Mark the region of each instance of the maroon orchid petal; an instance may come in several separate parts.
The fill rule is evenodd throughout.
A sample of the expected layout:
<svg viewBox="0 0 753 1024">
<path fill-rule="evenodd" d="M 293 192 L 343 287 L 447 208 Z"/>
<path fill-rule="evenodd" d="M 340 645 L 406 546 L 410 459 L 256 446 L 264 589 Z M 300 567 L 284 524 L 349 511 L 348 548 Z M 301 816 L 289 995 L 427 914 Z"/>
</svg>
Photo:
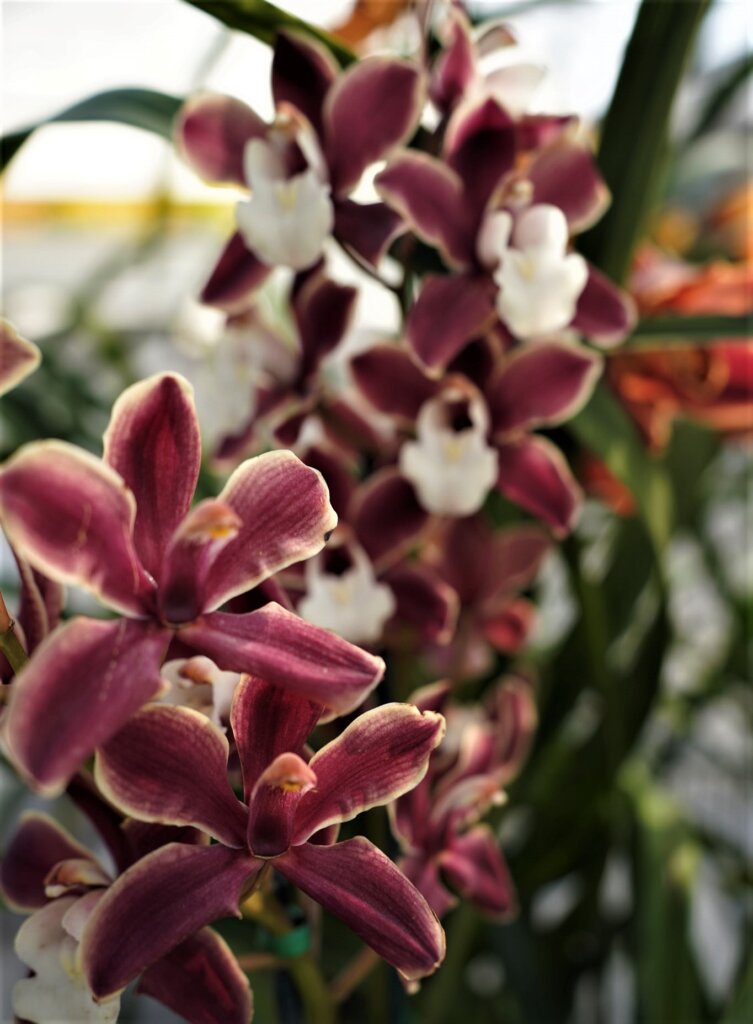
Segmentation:
<svg viewBox="0 0 753 1024">
<path fill-rule="evenodd" d="M 253 999 L 248 980 L 230 949 L 221 937 L 211 929 L 204 928 L 178 946 L 151 967 L 146 970 L 139 981 L 136 991 L 156 999 L 191 1024 L 248 1024 L 252 1017 Z"/>
<path fill-rule="evenodd" d="M 443 929 L 422 896 L 389 859 L 366 839 L 358 837 L 332 846 L 323 846 L 310 843 L 292 848 L 275 862 L 275 867 L 303 891 L 346 924 L 382 957 L 394 966 L 408 979 L 416 979 L 432 973 L 444 957 L 445 945 Z"/>
<path fill-rule="evenodd" d="M 321 473 L 329 490 L 330 501 L 339 518 L 345 516 L 354 492 L 356 484 L 350 462 L 334 445 L 324 444 L 313 444 L 300 454 L 304 462 Z"/>
<path fill-rule="evenodd" d="M 360 543 L 373 562 L 391 559 L 409 547 L 418 537 L 429 521 L 429 516 L 419 503 L 412 485 L 402 477 L 396 468 L 388 467 L 375 473 L 361 486 L 356 494 L 350 516 L 351 523 Z"/>
<path fill-rule="evenodd" d="M 468 775 L 462 770 L 458 772 L 454 771 L 443 779 L 448 784 L 442 786 L 441 794 L 435 794 L 430 807 L 429 832 L 435 836 L 449 835 L 453 831 L 458 833 L 479 820 L 492 806 L 502 804 L 506 801 L 496 772 Z M 470 745 L 467 769 L 471 767 L 480 760 L 476 744 L 484 738 L 483 734 L 476 737 L 476 743 Z"/>
<path fill-rule="evenodd" d="M 411 853 L 420 851 L 427 841 L 430 830 L 430 813 L 433 800 L 430 777 L 431 771 L 428 776 L 416 787 L 388 805 L 388 814 L 391 831 L 403 850 Z"/>
<path fill-rule="evenodd" d="M 101 793 L 126 814 L 144 821 L 201 828 L 228 846 L 243 847 L 246 822 L 246 809 L 234 796 L 227 778 L 228 743 L 224 733 L 205 716 L 191 709 L 155 704 L 142 709 L 111 739 L 98 750 L 95 766 L 95 777 Z"/>
<path fill-rule="evenodd" d="M 480 217 L 487 204 L 505 177 L 514 167 L 516 151 L 516 135 L 515 122 L 499 103 L 490 97 L 460 105 L 451 118 L 444 137 L 444 157 L 451 168 L 457 173 L 464 183 L 467 206 L 476 218 Z"/>
<path fill-rule="evenodd" d="M 452 692 L 452 684 L 445 680 L 425 685 L 412 693 L 409 701 L 423 711 L 429 710 L 443 713 Z"/>
<path fill-rule="evenodd" d="M 246 308 L 253 294 L 263 283 L 272 271 L 271 267 L 264 263 L 247 248 L 240 233 L 236 232 L 224 248 L 210 277 L 201 292 L 201 301 L 209 305 L 217 307 L 229 313 L 241 312 Z"/>
<path fill-rule="evenodd" d="M 546 342 L 523 347 L 508 357 L 488 387 L 486 397 L 492 421 L 492 433 L 497 436 L 518 431 L 527 431 L 542 425 L 556 425 L 568 420 L 581 409 L 591 394 L 602 368 L 602 359 L 597 355 L 584 348 L 564 343 Z"/>
<path fill-rule="evenodd" d="M 245 799 L 248 803 L 255 785 L 266 768 L 281 754 L 287 752 L 301 754 L 306 740 L 322 714 L 322 706 L 286 689 L 271 684 L 259 678 L 244 677 L 235 689 L 231 710 L 231 723 L 242 769 Z"/>
<path fill-rule="evenodd" d="M 17 333 L 8 321 L 0 319 L 0 396 L 6 393 L 19 384 L 22 380 L 36 369 L 41 360 L 41 354 L 37 346 L 27 340 Z"/>
<path fill-rule="evenodd" d="M 135 542 L 142 563 L 153 576 L 158 577 L 165 545 L 189 509 L 198 477 L 201 458 L 201 442 L 191 386 L 182 377 L 172 374 L 161 374 L 131 386 L 116 400 L 104 439 L 104 461 L 120 475 L 136 499 Z"/>
<path fill-rule="evenodd" d="M 72 801 L 76 808 L 86 816 L 104 843 L 111 855 L 118 872 L 125 870 L 135 858 L 132 854 L 130 842 L 122 815 L 111 805 L 103 800 L 89 772 L 78 771 L 66 786 L 66 796 Z"/>
<path fill-rule="evenodd" d="M 337 199 L 335 203 L 335 218 L 333 234 L 346 249 L 351 250 L 374 267 L 378 266 L 380 260 L 395 239 L 407 229 L 402 217 L 383 203 L 360 204 L 347 199 Z"/>
<path fill-rule="evenodd" d="M 5 465 L 0 474 L 0 521 L 11 544 L 21 557 L 39 571 L 60 583 L 84 585 L 109 605 L 127 613 L 144 614 L 155 584 L 140 563 L 133 541 L 133 526 L 136 512 L 134 498 L 118 474 L 93 456 L 65 442 L 43 441 L 25 445 Z"/>
<path fill-rule="evenodd" d="M 245 887 L 262 865 L 244 851 L 230 850 L 221 845 L 197 846 L 170 844 L 143 858 L 117 879 L 107 891 L 89 920 L 80 947 L 80 957 L 87 983 L 96 998 L 103 999 L 120 991 L 134 978 L 191 936 L 196 931 L 219 918 L 238 914 L 238 904 Z"/>
<path fill-rule="evenodd" d="M 378 344 L 352 359 L 351 367 L 356 384 L 371 404 L 380 412 L 400 417 L 412 423 L 422 405 L 436 394 L 437 384 L 429 379 L 405 350 L 391 344 Z"/>
<path fill-rule="evenodd" d="M 54 898 L 75 892 L 80 893 L 86 889 L 107 887 L 111 883 L 112 879 L 93 858 L 87 851 L 85 857 L 71 858 L 56 863 L 49 872 L 45 879 L 45 891 L 49 898 Z"/>
<path fill-rule="evenodd" d="M 474 259 L 474 228 L 465 206 L 463 181 L 449 166 L 426 154 L 412 151 L 406 151 L 396 155 L 375 180 L 375 185 L 382 198 L 405 219 L 414 233 L 429 244 L 437 247 L 451 267 L 467 267 Z"/>
<path fill-rule="evenodd" d="M 429 757 L 444 735 L 445 724 L 442 716 L 432 712 L 423 713 L 411 705 L 392 703 L 364 713 L 348 726 L 341 735 L 316 753 L 309 764 L 309 769 L 315 774 L 316 786 L 301 799 L 296 813 L 293 843 L 301 843 L 321 828 L 334 823 L 348 821 L 363 811 L 395 799 L 418 784 L 426 773 Z"/>
<path fill-rule="evenodd" d="M 503 785 L 515 777 L 527 756 L 538 721 L 538 715 L 532 687 L 529 681 L 520 677 L 511 677 L 504 680 L 492 694 L 491 709 L 495 724 L 494 733 L 496 748 L 493 762 L 490 766 L 495 772 Z"/>
<path fill-rule="evenodd" d="M 356 288 L 340 285 L 326 277 L 323 272 L 311 274 L 300 289 L 296 293 L 292 303 L 293 312 L 298 329 L 302 352 L 300 375 L 305 380 L 316 371 L 323 357 L 337 346 L 345 335 L 351 322 L 358 293 Z"/>
<path fill-rule="evenodd" d="M 443 576 L 457 592 L 463 605 L 478 604 L 529 586 L 537 576 L 540 566 L 552 543 L 545 531 L 533 525 L 520 525 L 494 532 L 483 516 L 479 515 L 448 523 L 441 547 L 442 555 L 439 566 Z"/>
<path fill-rule="evenodd" d="M 463 348 L 468 342 L 491 325 L 495 317 L 492 292 L 489 280 L 483 277 L 459 276 L 428 276 L 408 315 L 406 326 L 406 338 L 421 362 L 432 372 L 438 374 Z"/>
<path fill-rule="evenodd" d="M 452 8 L 453 15 L 446 42 L 434 65 L 430 87 L 430 98 L 442 110 L 449 111 L 462 99 L 476 75 L 476 59 L 474 51 L 474 42 L 470 34 L 467 21 L 457 8 Z"/>
<path fill-rule="evenodd" d="M 589 275 L 585 288 L 578 299 L 575 316 L 572 322 L 572 327 L 581 332 L 591 341 L 609 348 L 617 344 L 629 335 L 635 325 L 637 314 L 634 302 L 629 295 L 620 289 L 593 267 L 589 265 Z"/>
<path fill-rule="evenodd" d="M 512 880 L 493 833 L 487 826 L 478 825 L 462 836 L 453 837 L 451 846 L 440 855 L 441 868 L 450 883 L 462 897 L 471 901 L 483 912 L 496 917 L 508 918 L 515 913 L 516 902 Z"/>
<path fill-rule="evenodd" d="M 290 31 L 277 33 L 272 64 L 272 92 L 276 108 L 287 103 L 304 115 L 321 136 L 322 130 L 322 109 L 326 95 L 339 72 L 327 50 L 309 37 Z"/>
<path fill-rule="evenodd" d="M 234 596 L 248 590 L 292 563 L 311 557 L 321 549 L 338 520 L 329 502 L 326 485 L 318 471 L 304 465 L 291 451 L 276 451 L 247 460 L 231 476 L 217 500 L 231 509 L 242 521 L 237 533 L 220 552 L 209 569 L 204 598 L 204 608 L 215 608 Z"/>
<path fill-rule="evenodd" d="M 339 714 L 354 710 L 377 684 L 384 671 L 384 662 L 327 631 L 311 625 L 275 604 L 270 603 L 259 610 L 243 615 L 214 612 L 181 630 L 181 639 L 192 648 L 208 656 L 223 669 L 258 676 L 308 698 Z"/>
<path fill-rule="evenodd" d="M 209 573 L 219 554 L 237 535 L 242 523 L 231 507 L 216 499 L 207 499 L 194 507 L 175 532 L 166 551 L 160 576 L 159 607 L 162 620 L 175 625 L 193 620 L 200 614 L 205 602 L 205 595 Z"/>
<path fill-rule="evenodd" d="M 445 644 L 449 642 L 454 632 L 459 609 L 458 595 L 430 566 L 404 563 L 387 570 L 380 579 L 390 587 L 398 606 L 391 626 L 400 631 L 405 627 L 417 631 L 423 641 Z"/>
<path fill-rule="evenodd" d="M 389 57 L 375 56 L 360 61 L 339 76 L 327 95 L 324 107 L 324 120 L 327 156 L 330 168 L 333 192 L 340 196 L 350 191 L 358 182 L 368 166 L 385 157 L 408 138 L 418 124 L 424 100 L 423 80 L 419 68 L 408 62 Z"/>
<path fill-rule="evenodd" d="M 533 603 L 523 598 L 518 598 L 508 602 L 503 608 L 496 610 L 485 618 L 482 625 L 483 634 L 492 645 L 499 651 L 511 654 L 517 653 L 525 646 L 535 621 L 536 609 Z"/>
<path fill-rule="evenodd" d="M 594 156 L 587 147 L 563 139 L 559 143 L 544 149 L 527 171 L 526 176 L 533 186 L 532 203 L 559 206 L 567 218 L 571 234 L 583 231 L 600 219 L 610 202 L 610 194 L 598 169 Z"/>
<path fill-rule="evenodd" d="M 399 862 L 399 866 L 406 876 L 415 886 L 424 897 L 439 920 L 459 902 L 448 890 L 440 878 L 439 866 L 435 858 L 427 859 L 422 853 L 404 858 Z"/>
<path fill-rule="evenodd" d="M 273 857 L 283 853 L 289 848 L 295 827 L 296 810 L 303 796 L 317 784 L 317 776 L 301 757 L 291 751 L 279 755 L 264 771 L 257 781 L 251 796 L 249 812 L 247 837 L 249 847 L 256 856 Z"/>
<path fill-rule="evenodd" d="M 524 116 L 516 123 L 516 131 L 518 150 L 525 152 L 539 151 L 555 143 L 570 129 L 577 126 L 578 120 L 574 115 L 552 115 L 541 114 Z"/>
<path fill-rule="evenodd" d="M 176 120 L 175 135 L 179 151 L 198 175 L 211 182 L 230 182 L 247 187 L 243 160 L 246 143 L 255 138 L 263 138 L 268 130 L 266 124 L 251 108 L 236 98 L 218 94 L 204 93 L 190 98 L 182 107 Z"/>
<path fill-rule="evenodd" d="M 210 837 L 207 833 L 195 828 L 138 821 L 135 819 L 129 818 L 122 821 L 120 828 L 128 846 L 129 858 L 125 868 L 150 853 L 171 843 L 179 843 L 189 845 L 210 845 Z"/>
<path fill-rule="evenodd" d="M 17 677 L 13 697 L 6 721 L 8 745 L 14 761 L 39 790 L 57 793 L 96 747 L 110 738 L 133 713 L 161 689 L 159 667 L 168 642 L 168 632 L 143 623 L 125 620 L 105 621 L 76 618 L 59 628 L 46 639 Z"/>
<path fill-rule="evenodd" d="M 549 525 L 557 536 L 567 535 L 572 528 L 580 508 L 581 492 L 561 452 L 551 442 L 539 437 L 529 437 L 517 443 L 499 445 L 499 476 L 497 487 L 508 498 L 534 514 Z"/>
<path fill-rule="evenodd" d="M 92 858 L 88 851 L 51 818 L 44 814 L 32 811 L 24 813 L 3 855 L 0 865 L 0 888 L 4 899 L 19 911 L 31 911 L 44 905 L 49 901 L 45 891 L 45 880 L 56 863 L 76 858 Z"/>
<path fill-rule="evenodd" d="M 31 654 L 42 641 L 58 624 L 63 600 L 63 588 L 57 583 L 37 572 L 23 559 L 13 552 L 20 578 L 20 593 L 18 614 L 17 618 L 22 630 L 27 653 Z"/>
</svg>

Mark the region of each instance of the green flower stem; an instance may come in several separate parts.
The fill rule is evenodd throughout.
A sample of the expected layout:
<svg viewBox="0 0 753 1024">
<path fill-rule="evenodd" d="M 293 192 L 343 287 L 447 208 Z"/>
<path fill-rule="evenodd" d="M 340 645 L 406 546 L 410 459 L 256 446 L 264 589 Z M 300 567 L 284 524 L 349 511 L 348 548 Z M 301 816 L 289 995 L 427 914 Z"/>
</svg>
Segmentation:
<svg viewBox="0 0 753 1024">
<path fill-rule="evenodd" d="M 420 1019 L 428 1024 L 449 1024 L 455 1019 L 454 1012 L 457 1005 L 458 992 L 462 989 L 462 976 L 464 968 L 468 962 L 480 923 L 479 916 L 471 904 L 463 902 L 454 912 L 447 922 L 447 952 L 445 960 L 438 970 L 435 976 L 426 983 L 427 988 L 426 997 L 421 1007 Z"/>
<path fill-rule="evenodd" d="M 372 971 L 380 961 L 379 957 L 369 946 L 364 946 L 353 958 L 333 981 L 330 986 L 330 996 L 336 1004 L 344 1003 Z"/>
<path fill-rule="evenodd" d="M 14 674 L 18 674 L 28 660 L 27 654 L 17 636 L 15 630 L 15 624 L 8 612 L 1 592 L 0 594 L 0 650 L 5 656 Z"/>
<path fill-rule="evenodd" d="M 306 952 L 295 956 L 279 957 L 279 966 L 290 974 L 303 1002 L 307 1024 L 335 1024 L 335 1010 L 333 1000 L 319 968 L 310 952 Z M 257 888 L 241 907 L 243 916 L 261 925 L 274 935 L 282 938 L 290 935 L 296 930 L 283 909 L 270 894 Z"/>
</svg>

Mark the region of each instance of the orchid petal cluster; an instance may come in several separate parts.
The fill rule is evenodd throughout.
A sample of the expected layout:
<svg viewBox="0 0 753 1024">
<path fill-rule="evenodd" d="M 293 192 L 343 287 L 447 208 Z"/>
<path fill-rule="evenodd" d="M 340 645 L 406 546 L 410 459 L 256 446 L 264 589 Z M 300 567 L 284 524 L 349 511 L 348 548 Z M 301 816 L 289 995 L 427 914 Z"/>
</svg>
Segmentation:
<svg viewBox="0 0 753 1024">
<path fill-rule="evenodd" d="M 199 472 L 200 440 L 190 389 L 184 380 L 169 373 L 133 386 L 118 400 L 106 433 L 103 460 L 61 442 L 40 442 L 21 449 L 0 472 L 0 524 L 16 552 L 35 569 L 60 584 L 82 584 L 120 616 L 108 621 L 74 617 L 46 638 L 14 684 L 14 696 L 5 724 L 6 740 L 15 763 L 40 789 L 57 792 L 98 745 L 110 738 L 145 701 L 155 698 L 161 689 L 160 667 L 174 648 L 209 657 L 224 671 L 253 672 L 303 693 L 339 713 L 355 708 L 380 679 L 382 662 L 304 623 L 274 603 L 242 616 L 215 610 L 235 595 L 257 586 L 279 569 L 319 550 L 336 523 L 322 478 L 288 452 L 271 453 L 243 463 L 232 475 L 219 497 L 190 506 Z M 45 708 L 60 703 L 68 708 L 63 721 L 46 716 Z M 77 688 L 71 693 L 70 674 L 77 676 Z"/>
<path fill-rule="evenodd" d="M 491 692 L 487 708 L 472 708 L 450 703 L 450 688 L 445 682 L 428 686 L 412 695 L 416 706 L 424 710 L 441 708 L 447 719 L 447 735 L 441 747 L 433 754 L 428 773 L 421 784 L 391 805 L 392 829 L 404 852 L 401 864 L 407 876 L 412 879 L 441 919 L 458 901 L 453 892 L 475 904 L 482 912 L 503 919 L 515 913 L 515 895 L 512 881 L 492 829 L 478 822 L 491 807 L 505 802 L 503 786 L 515 777 L 525 758 L 537 719 L 530 682 L 522 678 L 510 677 L 499 682 Z"/>
<path fill-rule="evenodd" d="M 231 311 L 243 307 L 250 291 L 258 287 L 276 264 L 303 271 L 318 262 L 329 236 L 374 265 L 401 229 L 400 218 L 381 203 L 363 204 L 349 198 L 365 171 L 405 141 L 417 127 L 425 95 L 421 70 L 411 62 L 388 57 L 368 57 L 341 74 L 323 46 L 294 32 L 280 32 L 277 38 L 272 69 L 272 88 L 276 111 L 275 121 L 268 126 L 248 106 L 230 97 L 211 94 L 197 96 L 183 108 L 176 131 L 181 152 L 202 177 L 215 181 L 230 181 L 251 190 L 251 198 L 238 205 L 238 230 L 228 244 L 202 294 L 205 301 Z"/>
</svg>

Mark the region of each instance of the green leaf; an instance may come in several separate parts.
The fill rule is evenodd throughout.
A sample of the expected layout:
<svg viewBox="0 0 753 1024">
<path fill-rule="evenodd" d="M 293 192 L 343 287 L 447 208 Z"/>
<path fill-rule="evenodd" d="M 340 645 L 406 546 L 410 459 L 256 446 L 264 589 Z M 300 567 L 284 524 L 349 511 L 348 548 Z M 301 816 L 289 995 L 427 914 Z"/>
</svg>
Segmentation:
<svg viewBox="0 0 753 1024">
<path fill-rule="evenodd" d="M 642 320 L 636 327 L 627 344 L 631 347 L 645 344 L 655 339 L 661 339 L 662 343 L 702 343 L 718 338 L 748 340 L 753 333 L 753 318 L 747 315 L 734 316 L 708 315 L 688 317 L 659 317 Z"/>
<path fill-rule="evenodd" d="M 322 29 L 308 23 L 264 0 L 185 0 L 191 5 L 211 15 L 228 27 L 248 34 L 272 46 L 280 29 L 294 29 L 313 37 L 323 44 L 343 67 L 357 60 L 353 52 Z"/>
<path fill-rule="evenodd" d="M 732 1002 L 722 1020 L 722 1024 L 747 1024 L 753 1017 L 753 959 L 751 959 L 746 968 Z"/>
<path fill-rule="evenodd" d="M 714 128 L 728 105 L 733 99 L 739 88 L 743 86 L 748 78 L 753 72 L 753 53 L 745 55 L 733 63 L 715 89 L 710 92 L 702 108 L 695 126 L 688 138 L 687 142 L 692 142 Z"/>
<path fill-rule="evenodd" d="M 8 164 L 34 131 L 46 124 L 65 122 L 98 121 L 114 121 L 149 131 L 171 140 L 173 121 L 183 102 L 181 98 L 152 90 L 135 88 L 125 88 L 103 92 L 75 104 L 44 120 L 19 131 L 3 136 L 0 140 L 0 171 L 4 171 Z"/>
<path fill-rule="evenodd" d="M 654 206 L 664 169 L 667 153 L 669 120 L 675 95 L 680 82 L 700 24 L 711 0 L 693 0 L 687 3 L 660 2 L 643 0 L 627 49 L 616 88 L 603 127 L 598 161 L 613 198 L 612 204 L 605 216 L 582 240 L 581 250 L 610 277 L 619 281 L 625 280 L 637 240 L 644 234 L 648 217 Z"/>
<path fill-rule="evenodd" d="M 660 465 L 649 456 L 635 427 L 628 415 L 602 381 L 596 388 L 588 404 L 567 426 L 583 445 L 600 458 L 617 478 L 628 487 L 635 499 L 640 513 L 646 524 L 658 553 L 663 551 L 672 531 L 673 505 L 671 487 Z"/>
<path fill-rule="evenodd" d="M 703 1019 L 701 988 L 690 943 L 689 929 L 691 897 L 701 857 L 700 849 L 671 799 L 651 781 L 644 763 L 631 764 L 623 776 L 624 788 L 632 802 L 637 833 L 636 871 L 637 914 L 635 944 L 635 960 L 638 968 L 639 1020 L 652 1022 L 677 1021 L 697 1022 Z"/>
</svg>

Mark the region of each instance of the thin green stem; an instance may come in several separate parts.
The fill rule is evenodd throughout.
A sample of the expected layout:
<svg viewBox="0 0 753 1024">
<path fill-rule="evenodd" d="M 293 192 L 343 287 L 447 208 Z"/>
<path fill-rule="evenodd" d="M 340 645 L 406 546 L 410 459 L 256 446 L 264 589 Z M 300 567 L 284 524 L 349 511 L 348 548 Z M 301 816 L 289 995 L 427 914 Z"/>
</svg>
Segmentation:
<svg viewBox="0 0 753 1024">
<path fill-rule="evenodd" d="M 319 968 L 310 952 L 306 952 L 296 956 L 279 958 L 281 968 L 290 974 L 303 1002 L 307 1024 L 335 1024 L 335 1009 L 332 997 Z M 241 908 L 243 916 L 260 924 L 275 935 L 282 936 L 289 934 L 295 929 L 284 910 L 270 894 L 257 887 L 253 893 L 244 903 Z"/>
<path fill-rule="evenodd" d="M 479 917 L 473 906 L 467 903 L 462 903 L 449 920 L 447 930 L 447 954 L 444 962 L 433 979 L 427 984 L 427 993 L 422 1009 L 421 1019 L 430 1024 L 444 1024 L 454 1019 L 453 1015 L 457 1004 L 457 994 L 461 976 L 474 943 L 479 925 Z"/>
<path fill-rule="evenodd" d="M 14 620 L 10 617 L 1 592 L 0 595 L 0 650 L 5 656 L 14 674 L 18 674 L 28 660 L 28 656 L 16 634 Z"/>
</svg>

